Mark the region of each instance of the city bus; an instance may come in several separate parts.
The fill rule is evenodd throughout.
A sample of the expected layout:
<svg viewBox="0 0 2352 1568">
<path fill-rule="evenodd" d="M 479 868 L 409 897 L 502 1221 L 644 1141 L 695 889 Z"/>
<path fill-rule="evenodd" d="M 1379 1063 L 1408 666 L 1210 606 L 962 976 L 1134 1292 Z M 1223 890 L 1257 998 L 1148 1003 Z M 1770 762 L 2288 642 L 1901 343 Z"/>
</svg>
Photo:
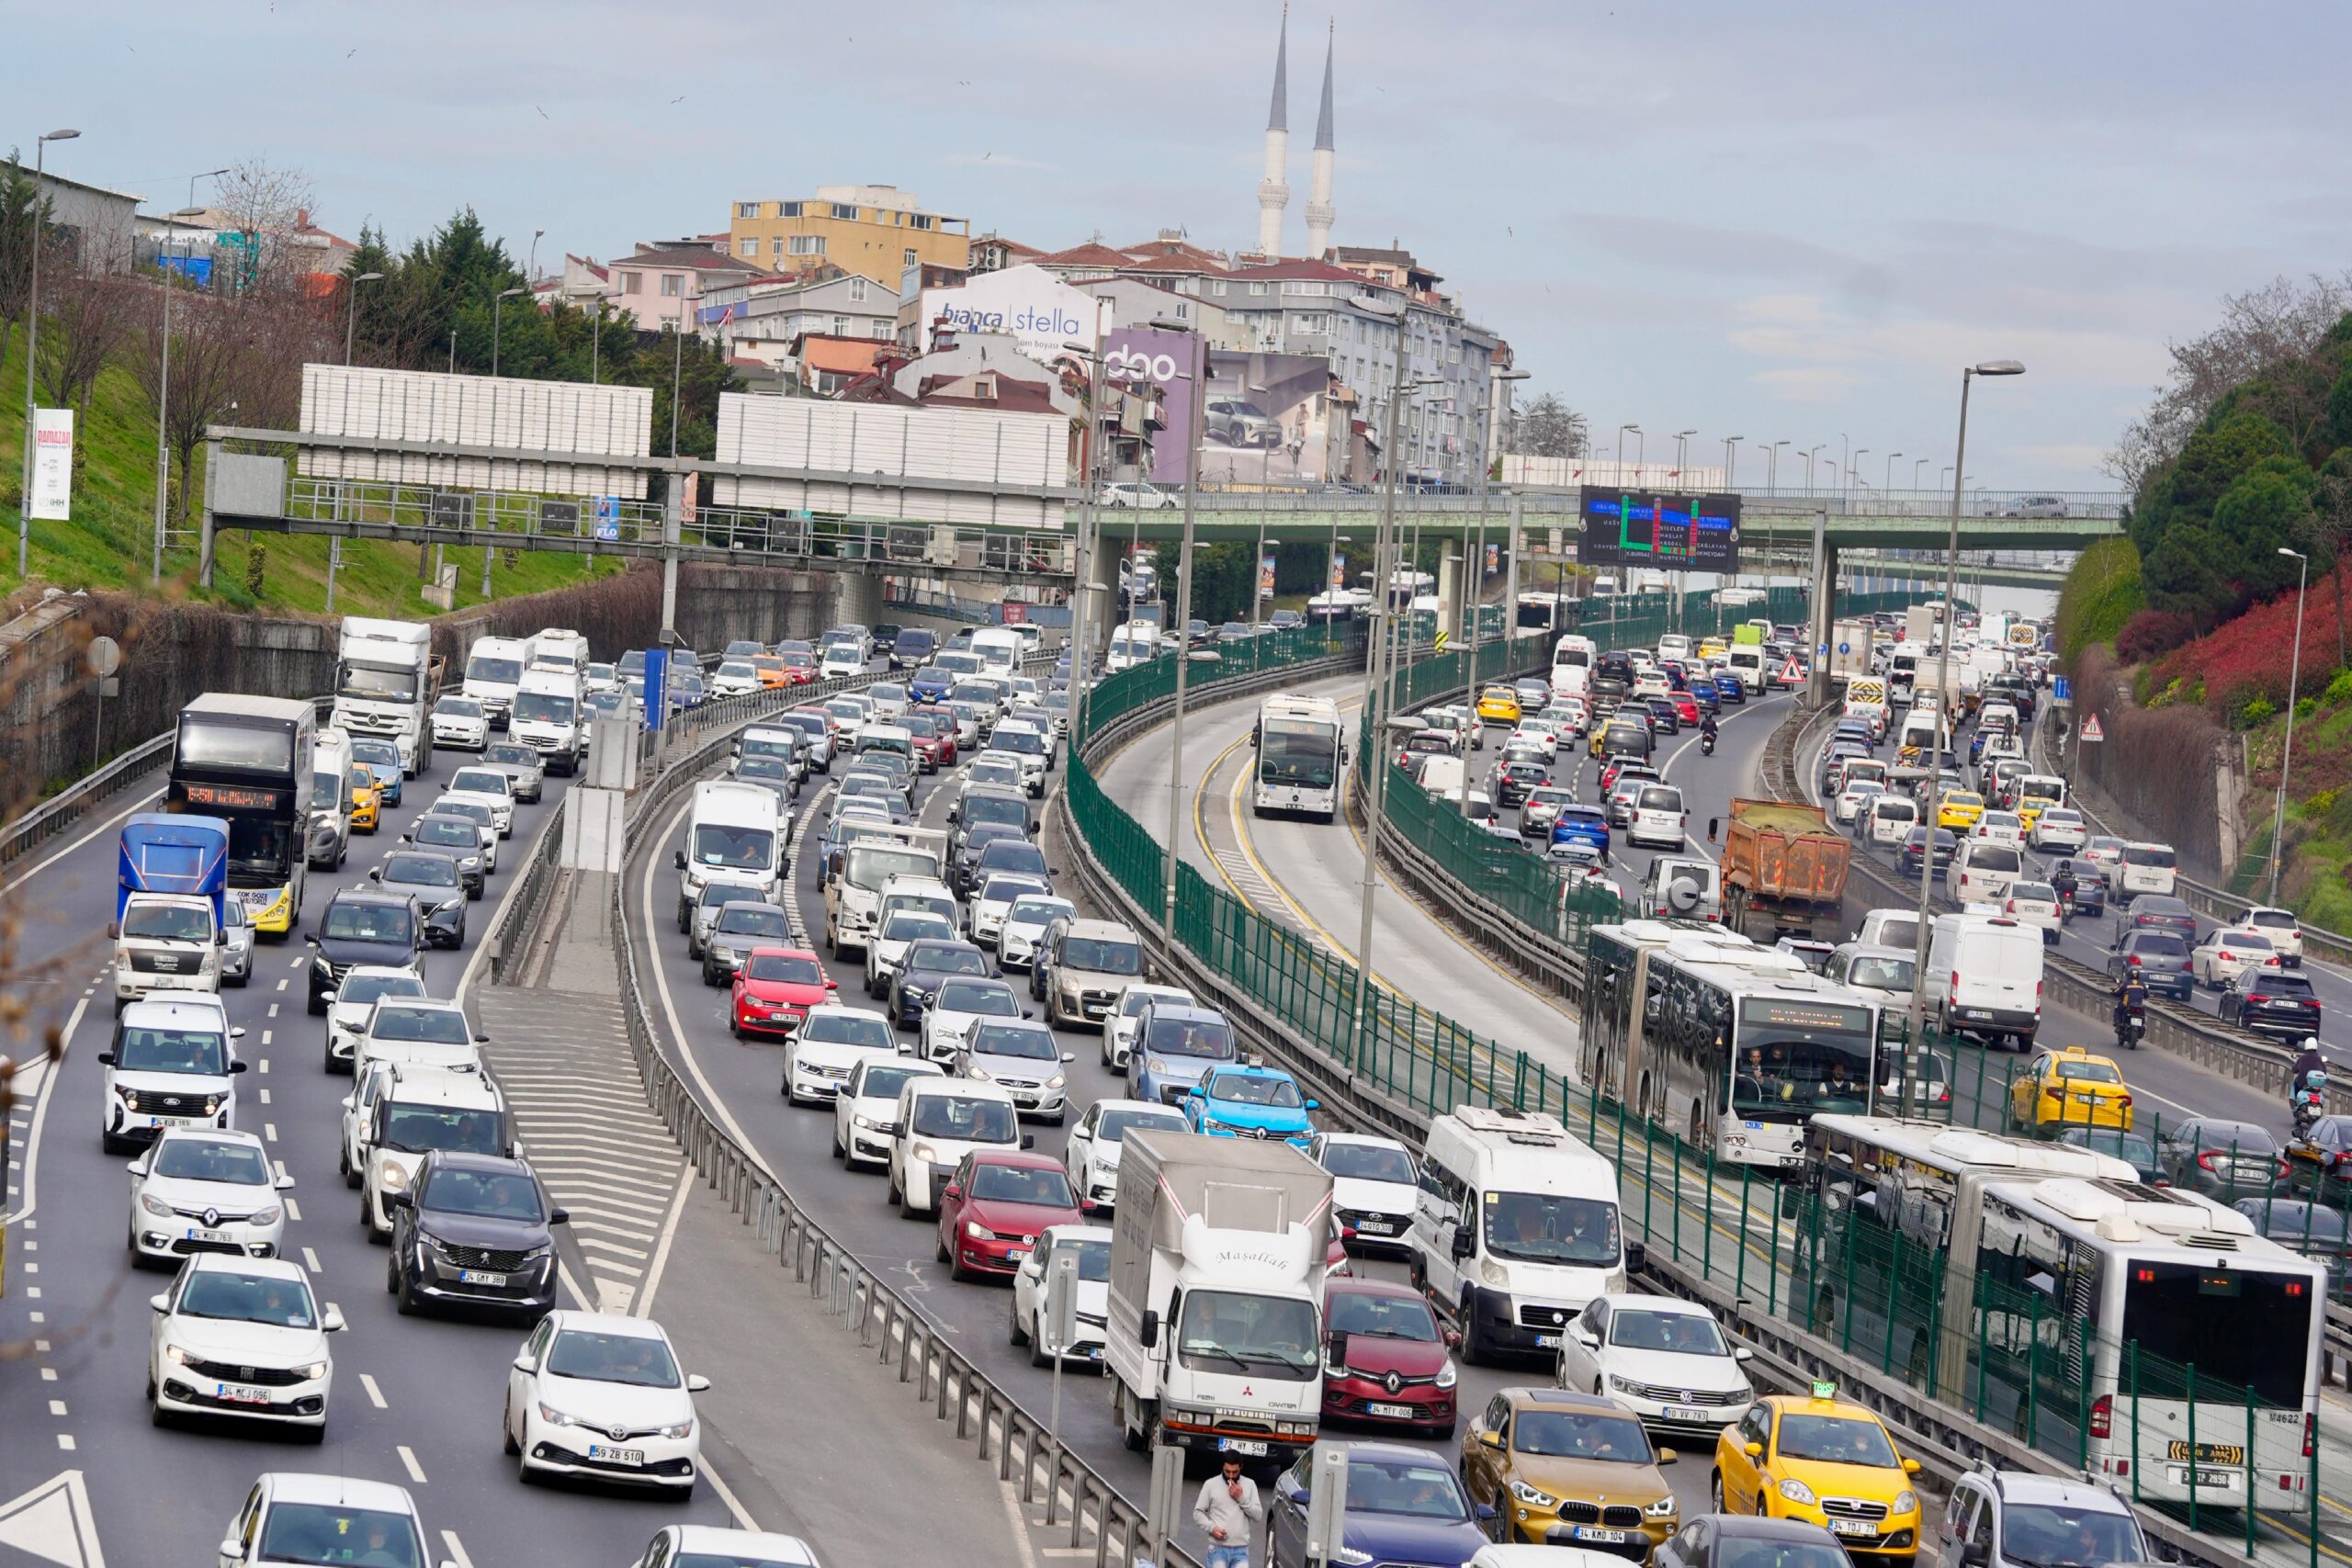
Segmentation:
<svg viewBox="0 0 2352 1568">
<path fill-rule="evenodd" d="M 1644 1120 L 1727 1163 L 1788 1170 L 1803 1166 L 1805 1123 L 1821 1112 L 1866 1114 L 1871 1107 L 1881 1009 L 1876 1000 L 1814 976 L 1794 954 L 1758 946 L 1734 931 L 1704 923 L 1639 920 L 1594 928 L 1589 947 L 1582 1066 L 1586 1079 Z"/>
<path fill-rule="evenodd" d="M 1560 631 L 1576 621 L 1575 601 L 1558 592 L 1522 592 L 1517 596 L 1515 610 L 1515 635 L 1522 636 L 1535 632 L 1552 633 Z"/>
<path fill-rule="evenodd" d="M 229 825 L 228 883 L 258 932 L 283 937 L 299 920 L 305 885 L 313 781 L 312 766 L 315 707 L 310 701 L 232 694 L 205 694 L 192 700 L 180 715 L 165 793 L 164 810 L 220 818 Z"/>
<path fill-rule="evenodd" d="M 1333 820 L 1338 808 L 1340 775 L 1349 757 L 1338 705 L 1332 699 L 1283 694 L 1265 699 L 1253 732 L 1253 814 L 1262 818 L 1277 813 L 1306 815 L 1325 823 Z"/>
</svg>

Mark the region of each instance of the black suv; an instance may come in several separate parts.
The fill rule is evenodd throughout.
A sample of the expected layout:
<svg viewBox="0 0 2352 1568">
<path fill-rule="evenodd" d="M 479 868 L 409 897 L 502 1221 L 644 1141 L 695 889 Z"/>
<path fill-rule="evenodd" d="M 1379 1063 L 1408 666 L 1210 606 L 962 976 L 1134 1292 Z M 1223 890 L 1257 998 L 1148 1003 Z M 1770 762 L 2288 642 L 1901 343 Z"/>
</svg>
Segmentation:
<svg viewBox="0 0 2352 1568">
<path fill-rule="evenodd" d="M 897 973 L 892 977 L 886 1008 L 887 1014 L 899 1028 L 919 1030 L 930 1000 L 943 980 L 952 976 L 991 977 L 997 973 L 983 952 L 970 941 L 925 938 L 910 943 Z"/>
<path fill-rule="evenodd" d="M 522 1160 L 436 1149 L 427 1155 L 410 1189 L 385 1195 L 393 1224 L 386 1286 L 402 1314 L 413 1314 L 427 1303 L 515 1309 L 534 1322 L 554 1307 L 558 1275 L 550 1226 L 569 1222 L 568 1213 L 553 1205 L 530 1167 Z"/>
<path fill-rule="evenodd" d="M 2263 968 L 2246 968 L 2224 988 L 2216 1005 L 2221 1019 L 2254 1032 L 2298 1039 L 2320 1032 L 2323 1010 L 2310 979 L 2302 974 Z"/>
<path fill-rule="evenodd" d="M 424 923 L 412 897 L 347 887 L 334 894 L 314 931 L 303 940 L 314 949 L 308 979 L 308 1012 L 314 1017 L 325 1014 L 328 998 L 355 964 L 417 969 L 424 942 Z"/>
</svg>

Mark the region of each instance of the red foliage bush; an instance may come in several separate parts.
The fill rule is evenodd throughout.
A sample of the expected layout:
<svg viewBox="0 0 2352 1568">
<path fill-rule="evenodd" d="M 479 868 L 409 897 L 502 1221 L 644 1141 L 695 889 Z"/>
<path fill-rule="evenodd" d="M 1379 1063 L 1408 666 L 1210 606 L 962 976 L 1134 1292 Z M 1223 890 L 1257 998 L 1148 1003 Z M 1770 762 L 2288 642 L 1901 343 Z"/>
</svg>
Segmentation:
<svg viewBox="0 0 2352 1568">
<path fill-rule="evenodd" d="M 2194 618 L 2184 613 L 2143 609 L 2134 613 L 2117 635 L 2116 647 L 2118 654 L 2126 664 L 2138 664 L 2169 652 L 2192 640 L 2198 633 Z"/>
<path fill-rule="evenodd" d="M 2290 592 L 2251 607 L 2245 614 L 2156 659 L 2143 690 L 2161 693 L 2177 679 L 2188 688 L 2201 685 L 2209 703 L 2244 702 L 2256 694 L 2281 706 L 2287 701 L 2295 641 L 2298 594 Z M 2303 613 L 2301 682 L 2303 695 L 2323 692 L 2337 670 L 2337 593 L 2343 590 L 2340 578 L 2321 577 L 2312 582 Z"/>
</svg>

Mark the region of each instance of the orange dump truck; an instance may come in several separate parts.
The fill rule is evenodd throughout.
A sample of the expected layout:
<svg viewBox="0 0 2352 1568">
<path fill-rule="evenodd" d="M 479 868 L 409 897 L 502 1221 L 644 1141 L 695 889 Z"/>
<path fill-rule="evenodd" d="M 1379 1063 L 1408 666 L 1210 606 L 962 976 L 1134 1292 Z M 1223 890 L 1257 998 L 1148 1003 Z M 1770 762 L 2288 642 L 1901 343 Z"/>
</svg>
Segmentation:
<svg viewBox="0 0 2352 1568">
<path fill-rule="evenodd" d="M 1769 942 L 1783 935 L 1838 937 L 1842 920 L 1841 904 L 1849 868 L 1850 847 L 1844 836 L 1831 829 L 1820 808 L 1800 803 L 1739 798 L 1733 799 L 1721 865 L 1725 924 L 1758 941 Z"/>
</svg>

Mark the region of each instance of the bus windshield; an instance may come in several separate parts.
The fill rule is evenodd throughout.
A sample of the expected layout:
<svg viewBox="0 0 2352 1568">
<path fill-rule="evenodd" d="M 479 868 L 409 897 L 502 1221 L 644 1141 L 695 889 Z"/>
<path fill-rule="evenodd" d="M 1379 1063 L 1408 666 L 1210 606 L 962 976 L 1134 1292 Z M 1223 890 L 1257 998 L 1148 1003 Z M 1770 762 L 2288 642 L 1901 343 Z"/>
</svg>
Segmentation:
<svg viewBox="0 0 2352 1568">
<path fill-rule="evenodd" d="M 1744 1006 L 1733 1080 L 1732 1111 L 1747 1118 L 1787 1120 L 1822 1111 L 1861 1113 L 1868 1110 L 1874 1034 L 1870 1010 L 1830 1002 L 1750 1000 Z"/>
<path fill-rule="evenodd" d="M 226 769 L 288 775 L 294 773 L 293 732 L 289 728 L 242 726 L 184 717 L 175 741 L 175 768 Z"/>
<path fill-rule="evenodd" d="M 1262 780 L 1321 789 L 1335 785 L 1338 765 L 1338 733 L 1335 726 L 1305 720 L 1268 718 L 1261 721 L 1259 751 L 1259 775 Z"/>
<path fill-rule="evenodd" d="M 2262 1405 L 2289 1408 L 2304 1403 L 2314 1292 L 2308 1275 L 2266 1272 L 2252 1267 L 2209 1270 L 2186 1263 L 2131 1261 L 2120 1330 L 2123 1343 L 2137 1343 L 2138 1388 L 2143 1397 L 2180 1397 L 2185 1392 L 2185 1368 L 2194 1362 L 2201 1395 L 2219 1386 L 2236 1393 L 2250 1388 Z"/>
</svg>

